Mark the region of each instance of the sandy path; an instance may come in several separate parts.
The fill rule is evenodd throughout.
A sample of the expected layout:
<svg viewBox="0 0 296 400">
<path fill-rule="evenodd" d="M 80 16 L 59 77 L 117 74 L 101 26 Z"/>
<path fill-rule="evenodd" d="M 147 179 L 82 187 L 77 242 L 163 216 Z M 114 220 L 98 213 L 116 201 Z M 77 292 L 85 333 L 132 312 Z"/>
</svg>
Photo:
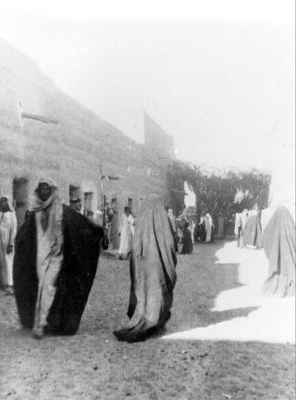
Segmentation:
<svg viewBox="0 0 296 400">
<path fill-rule="evenodd" d="M 233 322 L 240 318 L 250 319 L 253 313 L 263 309 L 258 302 L 237 301 L 240 296 L 229 296 L 230 292 L 250 286 L 254 288 L 264 274 L 254 269 L 254 259 L 265 268 L 259 259 L 263 256 L 261 252 L 238 251 L 232 244 L 222 242 L 211 245 L 196 245 L 191 256 L 178 256 L 178 277 L 171 320 L 168 324 L 165 337 L 151 339 L 143 343 L 129 344 L 117 342 L 112 334 L 113 329 L 124 321 L 128 298 L 129 282 L 128 262 L 105 257 L 100 260 L 97 276 L 77 335 L 69 338 L 59 337 L 35 341 L 28 332 L 20 331 L 13 298 L 0 294 L 0 344 L 1 348 L 0 371 L 0 399 L 24 400 L 41 399 L 103 399 L 183 400 L 222 399 L 294 399 L 295 348 L 291 344 L 243 339 L 239 341 L 230 336 L 222 339 L 206 336 L 202 339 L 188 340 L 172 339 L 169 335 L 197 329 L 209 329 L 227 322 Z M 247 266 L 248 262 L 251 266 L 249 274 Z"/>
</svg>

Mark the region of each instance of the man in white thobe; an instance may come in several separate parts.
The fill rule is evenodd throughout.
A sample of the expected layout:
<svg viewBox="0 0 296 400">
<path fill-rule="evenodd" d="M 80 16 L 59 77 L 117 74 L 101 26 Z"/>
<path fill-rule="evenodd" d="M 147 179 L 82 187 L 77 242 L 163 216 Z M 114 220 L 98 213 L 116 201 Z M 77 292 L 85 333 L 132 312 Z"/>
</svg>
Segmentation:
<svg viewBox="0 0 296 400">
<path fill-rule="evenodd" d="M 14 209 L 12 205 L 7 196 L 3 196 L 0 200 L 0 284 L 4 289 L 7 295 L 13 295 L 13 272 L 14 244 L 17 228 L 17 222 Z"/>
</svg>

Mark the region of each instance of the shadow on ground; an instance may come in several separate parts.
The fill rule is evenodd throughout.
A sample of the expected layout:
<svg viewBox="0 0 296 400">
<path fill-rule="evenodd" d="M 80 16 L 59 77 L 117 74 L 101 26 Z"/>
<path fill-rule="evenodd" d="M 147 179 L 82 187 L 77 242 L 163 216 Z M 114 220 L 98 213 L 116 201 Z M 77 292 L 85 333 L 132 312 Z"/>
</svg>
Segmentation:
<svg viewBox="0 0 296 400">
<path fill-rule="evenodd" d="M 231 262 L 226 264 L 218 263 L 217 252 L 225 246 L 224 240 L 210 244 L 195 244 L 193 254 L 189 255 L 178 255 L 178 265 L 177 267 L 178 279 L 174 294 L 174 304 L 172 318 L 168 326 L 167 333 L 186 330 L 199 327 L 203 327 L 235 318 L 248 316 L 250 312 L 254 311 L 258 307 L 235 308 L 235 304 L 233 304 L 233 309 L 225 311 L 212 311 L 215 305 L 215 300 L 220 293 L 228 290 L 238 288 L 243 286 L 239 281 L 239 262 L 235 263 Z"/>
</svg>

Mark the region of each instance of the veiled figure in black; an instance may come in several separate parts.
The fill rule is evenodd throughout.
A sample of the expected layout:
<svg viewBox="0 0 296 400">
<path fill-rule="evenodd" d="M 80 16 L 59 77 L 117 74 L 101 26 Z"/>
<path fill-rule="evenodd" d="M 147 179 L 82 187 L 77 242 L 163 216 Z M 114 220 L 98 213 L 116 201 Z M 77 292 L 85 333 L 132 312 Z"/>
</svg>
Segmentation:
<svg viewBox="0 0 296 400">
<path fill-rule="evenodd" d="M 181 254 L 191 254 L 193 250 L 192 237 L 191 232 L 189 228 L 190 225 L 188 221 L 185 221 L 185 223 L 183 231 L 183 244 Z"/>
<path fill-rule="evenodd" d="M 80 322 L 96 272 L 100 250 L 100 243 L 103 236 L 102 228 L 95 225 L 80 214 L 66 206 L 59 197 L 57 185 L 49 178 L 40 180 L 36 189 L 34 203 L 26 215 L 25 221 L 17 234 L 15 246 L 15 254 L 13 270 L 16 302 L 21 324 L 25 328 L 33 329 L 33 336 L 39 340 L 46 334 L 56 334 L 71 335 L 77 332 Z"/>
<path fill-rule="evenodd" d="M 139 218 L 136 225 L 130 262 L 130 269 L 131 283 L 129 305 L 127 314 L 130 319 L 129 323 L 124 327 L 114 332 L 115 336 L 120 340 L 131 342 L 144 340 L 151 335 L 160 332 L 170 317 L 170 311 L 173 301 L 173 291 L 176 281 L 176 266 L 177 262 L 176 253 L 176 244 L 173 230 L 166 211 L 160 200 L 155 196 L 150 196 L 143 205 Z"/>
</svg>

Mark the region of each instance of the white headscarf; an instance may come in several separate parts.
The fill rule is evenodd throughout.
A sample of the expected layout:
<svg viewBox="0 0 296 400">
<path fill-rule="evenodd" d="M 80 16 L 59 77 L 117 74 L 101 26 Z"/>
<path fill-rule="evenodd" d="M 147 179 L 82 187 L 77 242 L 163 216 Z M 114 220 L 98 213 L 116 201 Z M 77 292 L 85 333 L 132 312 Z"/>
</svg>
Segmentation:
<svg viewBox="0 0 296 400">
<path fill-rule="evenodd" d="M 49 178 L 41 178 L 38 182 L 37 186 L 34 192 L 34 197 L 35 195 L 30 211 L 37 211 L 37 212 L 45 209 L 57 199 L 61 200 L 58 195 L 58 187 L 56 183 L 56 182 Z M 46 183 L 51 189 L 51 194 L 49 198 L 45 201 L 43 201 L 39 198 L 38 193 L 38 188 L 40 184 L 45 183 Z"/>
<path fill-rule="evenodd" d="M 9 196 L 5 195 L 3 195 L 2 197 L 1 195 L 0 201 L 4 198 L 8 199 L 7 200 L 8 207 L 10 212 L 15 213 L 15 210 L 12 204 L 12 202 Z"/>
<path fill-rule="evenodd" d="M 30 211 L 38 212 L 42 212 L 41 218 L 44 217 L 46 221 L 46 225 L 45 230 L 47 230 L 47 222 L 51 227 L 49 234 L 56 238 L 58 247 L 61 249 L 63 245 L 63 234 L 62 230 L 63 208 L 63 203 L 61 199 L 58 195 L 58 187 L 56 183 L 52 179 L 48 178 L 41 178 L 38 182 L 37 187 L 34 192 L 35 198 Z M 38 188 L 41 183 L 45 183 L 49 185 L 51 189 L 51 195 L 46 201 L 42 201 L 38 196 Z M 50 214 L 53 217 L 49 217 Z"/>
</svg>

